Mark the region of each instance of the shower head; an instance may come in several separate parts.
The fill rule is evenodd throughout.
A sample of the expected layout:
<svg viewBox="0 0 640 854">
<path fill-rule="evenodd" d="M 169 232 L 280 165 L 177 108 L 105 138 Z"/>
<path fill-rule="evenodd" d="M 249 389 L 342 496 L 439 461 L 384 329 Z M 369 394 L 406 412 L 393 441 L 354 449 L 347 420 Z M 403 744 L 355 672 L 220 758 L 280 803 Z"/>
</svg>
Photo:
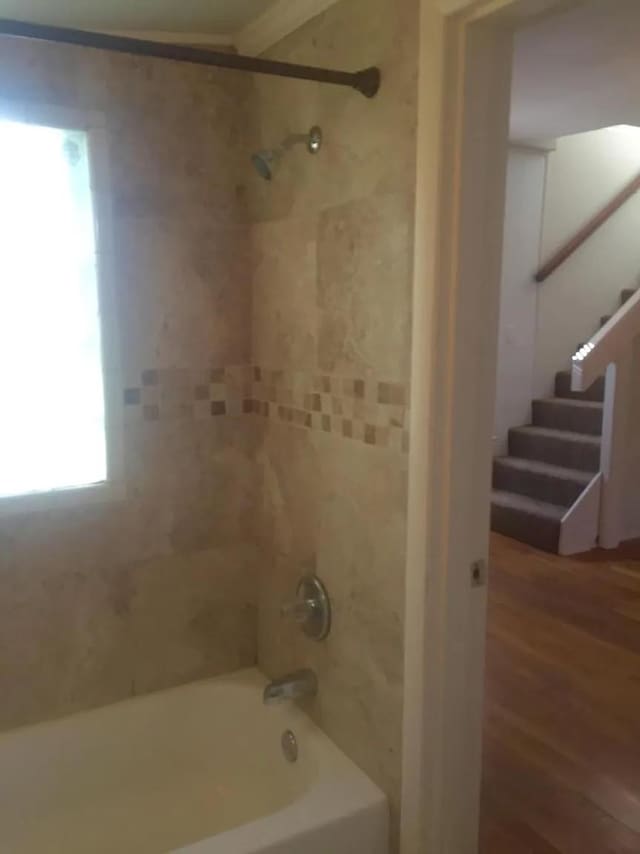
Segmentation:
<svg viewBox="0 0 640 854">
<path fill-rule="evenodd" d="M 288 150 L 299 144 L 305 144 L 309 153 L 315 154 L 320 150 L 322 143 L 322 130 L 315 125 L 307 134 L 289 134 L 277 148 L 258 151 L 252 155 L 251 160 L 255 169 L 262 178 L 271 181 L 279 162 Z"/>
<path fill-rule="evenodd" d="M 283 153 L 276 149 L 274 150 L 263 150 L 253 154 L 251 158 L 254 167 L 260 176 L 268 181 L 272 180 L 275 167 Z"/>
</svg>

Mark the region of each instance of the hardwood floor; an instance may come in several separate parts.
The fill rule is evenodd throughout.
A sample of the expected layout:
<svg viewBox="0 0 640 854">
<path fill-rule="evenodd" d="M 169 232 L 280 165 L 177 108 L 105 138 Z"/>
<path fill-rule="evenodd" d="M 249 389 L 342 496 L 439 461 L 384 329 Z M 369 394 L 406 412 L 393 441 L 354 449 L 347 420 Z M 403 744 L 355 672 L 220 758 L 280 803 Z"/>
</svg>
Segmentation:
<svg viewBox="0 0 640 854">
<path fill-rule="evenodd" d="M 489 599 L 481 841 L 481 854 L 640 854 L 640 543 L 635 543 L 618 553 L 596 552 L 583 558 L 563 558 L 541 552 L 499 535 L 493 535 Z"/>
</svg>

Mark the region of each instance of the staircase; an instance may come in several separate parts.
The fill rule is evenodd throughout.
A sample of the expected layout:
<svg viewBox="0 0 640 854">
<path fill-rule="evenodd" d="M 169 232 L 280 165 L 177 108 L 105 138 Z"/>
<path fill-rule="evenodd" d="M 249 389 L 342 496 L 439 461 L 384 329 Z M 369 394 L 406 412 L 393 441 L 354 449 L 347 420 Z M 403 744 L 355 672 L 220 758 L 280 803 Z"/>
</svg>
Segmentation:
<svg viewBox="0 0 640 854">
<path fill-rule="evenodd" d="M 571 392 L 571 371 L 562 371 L 555 376 L 555 397 L 532 401 L 532 425 L 510 429 L 508 442 L 509 456 L 494 459 L 491 511 L 491 526 L 493 530 L 549 552 L 558 553 L 562 521 L 572 506 L 578 501 L 600 469 L 605 384 L 603 376 L 584 392 Z M 635 290 L 624 290 L 621 295 L 621 308 L 634 294 Z M 603 317 L 600 326 L 607 324 L 611 318 Z"/>
</svg>

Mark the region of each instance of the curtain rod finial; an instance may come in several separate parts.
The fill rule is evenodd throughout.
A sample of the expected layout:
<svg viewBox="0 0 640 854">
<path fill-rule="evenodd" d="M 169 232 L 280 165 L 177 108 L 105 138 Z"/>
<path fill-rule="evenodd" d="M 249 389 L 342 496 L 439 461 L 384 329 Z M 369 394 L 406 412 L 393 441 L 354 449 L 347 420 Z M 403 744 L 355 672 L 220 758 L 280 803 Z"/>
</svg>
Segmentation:
<svg viewBox="0 0 640 854">
<path fill-rule="evenodd" d="M 373 98 L 379 91 L 381 84 L 381 70 L 377 67 L 371 67 L 357 73 L 354 88 L 369 98 Z"/>
</svg>

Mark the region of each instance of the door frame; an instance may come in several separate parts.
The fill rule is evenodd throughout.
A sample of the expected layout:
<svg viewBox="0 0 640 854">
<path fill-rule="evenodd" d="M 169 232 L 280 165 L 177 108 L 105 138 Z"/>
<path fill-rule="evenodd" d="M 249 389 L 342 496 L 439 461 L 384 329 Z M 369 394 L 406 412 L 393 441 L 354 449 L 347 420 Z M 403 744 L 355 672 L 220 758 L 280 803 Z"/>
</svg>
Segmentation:
<svg viewBox="0 0 640 854">
<path fill-rule="evenodd" d="M 512 58 L 514 31 L 526 23 L 582 4 L 585 0 L 420 0 L 420 63 L 418 89 L 418 137 L 411 402 L 411 436 L 407 548 L 401 854 L 474 854 L 478 845 L 492 445 L 496 382 L 498 322 Z"/>
</svg>

